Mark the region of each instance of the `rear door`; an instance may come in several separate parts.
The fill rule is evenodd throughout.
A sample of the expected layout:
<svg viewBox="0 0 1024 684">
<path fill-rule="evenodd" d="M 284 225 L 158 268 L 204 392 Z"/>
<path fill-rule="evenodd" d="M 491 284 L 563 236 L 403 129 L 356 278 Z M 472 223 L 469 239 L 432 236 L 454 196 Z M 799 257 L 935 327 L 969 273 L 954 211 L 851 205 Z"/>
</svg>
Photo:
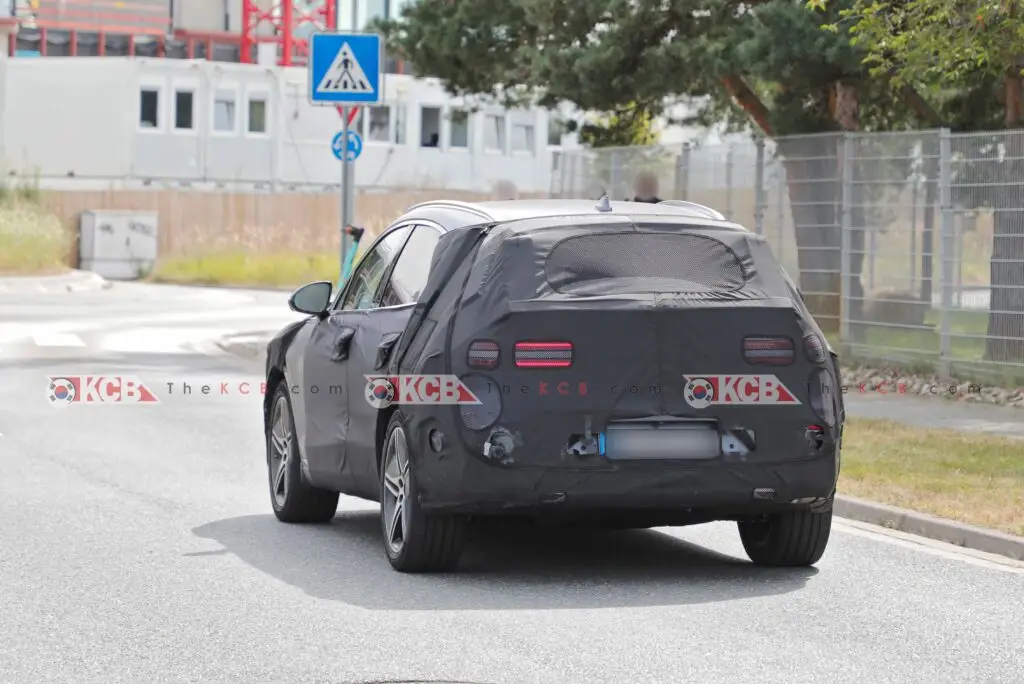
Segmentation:
<svg viewBox="0 0 1024 684">
<path fill-rule="evenodd" d="M 298 406 L 297 414 L 303 421 L 303 451 L 308 462 L 310 475 L 314 483 L 353 493 L 357 480 L 354 475 L 351 443 L 365 441 L 359 436 L 360 430 L 374 430 L 351 420 L 349 408 L 353 398 L 349 396 L 349 361 L 355 352 L 359 329 L 369 323 L 369 314 L 377 305 L 377 295 L 411 230 L 411 226 L 407 224 L 390 228 L 370 247 L 337 297 L 328 317 L 316 323 L 304 352 L 297 386 L 292 389 L 293 402 Z M 355 401 L 364 401 L 361 391 Z"/>
<path fill-rule="evenodd" d="M 349 419 L 353 425 L 369 427 L 351 430 L 348 445 L 355 475 L 364 491 L 375 492 L 377 487 L 376 436 L 375 429 L 378 410 L 366 399 L 367 375 L 385 373 L 389 356 L 410 318 L 416 303 L 427 281 L 432 258 L 441 234 L 440 227 L 420 221 L 413 229 L 410 237 L 377 294 L 374 307 L 366 311 L 355 332 L 348 367 L 347 387 Z"/>
</svg>

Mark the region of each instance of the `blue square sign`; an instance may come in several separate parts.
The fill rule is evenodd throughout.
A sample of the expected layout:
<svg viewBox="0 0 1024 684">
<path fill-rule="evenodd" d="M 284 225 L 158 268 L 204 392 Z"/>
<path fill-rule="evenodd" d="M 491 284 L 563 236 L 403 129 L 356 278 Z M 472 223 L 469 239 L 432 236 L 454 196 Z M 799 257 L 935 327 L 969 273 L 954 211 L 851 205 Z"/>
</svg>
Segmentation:
<svg viewBox="0 0 1024 684">
<path fill-rule="evenodd" d="M 381 75 L 383 44 L 381 36 L 376 34 L 323 32 L 313 34 L 310 38 L 310 56 L 308 61 L 309 99 L 315 105 L 378 104 L 384 99 L 381 90 Z"/>
</svg>

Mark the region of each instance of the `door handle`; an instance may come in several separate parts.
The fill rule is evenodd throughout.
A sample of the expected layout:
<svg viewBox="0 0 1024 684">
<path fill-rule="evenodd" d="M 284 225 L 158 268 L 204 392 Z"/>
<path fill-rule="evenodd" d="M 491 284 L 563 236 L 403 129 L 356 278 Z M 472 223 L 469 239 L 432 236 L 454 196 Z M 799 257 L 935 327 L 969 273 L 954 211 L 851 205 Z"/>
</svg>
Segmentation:
<svg viewBox="0 0 1024 684">
<path fill-rule="evenodd" d="M 401 333 L 389 333 L 384 336 L 378 347 L 375 370 L 380 370 L 384 368 L 390 359 L 391 354 L 397 342 L 401 336 Z"/>
<path fill-rule="evenodd" d="M 331 357 L 332 361 L 338 362 L 347 360 L 349 356 L 349 352 L 352 340 L 356 331 L 352 328 L 343 328 L 340 332 L 335 342 Z"/>
</svg>

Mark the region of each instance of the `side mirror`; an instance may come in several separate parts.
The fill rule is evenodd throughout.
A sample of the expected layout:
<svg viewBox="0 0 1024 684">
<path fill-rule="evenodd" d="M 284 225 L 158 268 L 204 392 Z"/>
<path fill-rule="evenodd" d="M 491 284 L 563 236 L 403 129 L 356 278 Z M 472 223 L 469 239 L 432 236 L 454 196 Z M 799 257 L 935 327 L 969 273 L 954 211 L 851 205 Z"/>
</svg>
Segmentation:
<svg viewBox="0 0 1024 684">
<path fill-rule="evenodd" d="M 330 304 L 333 285 L 327 281 L 319 281 L 302 286 L 291 295 L 288 301 L 289 307 L 294 311 L 309 315 L 322 316 L 326 313 Z"/>
</svg>

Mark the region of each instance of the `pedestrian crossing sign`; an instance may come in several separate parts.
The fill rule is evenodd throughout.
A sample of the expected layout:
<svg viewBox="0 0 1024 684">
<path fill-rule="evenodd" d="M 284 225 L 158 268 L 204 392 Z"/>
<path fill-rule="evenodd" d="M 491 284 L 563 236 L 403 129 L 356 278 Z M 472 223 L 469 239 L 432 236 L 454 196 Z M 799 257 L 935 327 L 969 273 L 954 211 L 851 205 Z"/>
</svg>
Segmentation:
<svg viewBox="0 0 1024 684">
<path fill-rule="evenodd" d="M 310 56 L 308 61 L 309 99 L 312 104 L 333 106 L 351 104 L 378 104 L 384 99 L 381 90 L 381 74 L 383 42 L 379 34 L 322 32 L 313 34 L 310 38 Z"/>
</svg>

